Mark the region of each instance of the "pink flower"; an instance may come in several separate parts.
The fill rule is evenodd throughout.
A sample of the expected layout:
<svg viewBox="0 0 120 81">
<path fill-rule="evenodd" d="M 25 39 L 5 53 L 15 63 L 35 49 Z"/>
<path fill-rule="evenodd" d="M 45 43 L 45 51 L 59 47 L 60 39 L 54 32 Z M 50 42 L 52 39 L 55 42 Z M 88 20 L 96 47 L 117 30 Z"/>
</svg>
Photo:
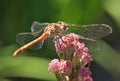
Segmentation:
<svg viewBox="0 0 120 81">
<path fill-rule="evenodd" d="M 51 72 L 57 73 L 58 71 L 58 70 L 60 63 L 58 59 L 54 59 L 49 63 L 48 70 L 49 71 L 53 71 Z"/>
<path fill-rule="evenodd" d="M 62 60 L 60 63 L 59 69 L 59 73 L 64 74 L 68 74 L 69 75 L 71 73 L 72 69 L 72 65 L 71 61 L 67 60 Z"/>
<path fill-rule="evenodd" d="M 69 81 L 69 80 L 71 81 L 75 80 L 73 81 L 93 81 L 91 77 L 89 76 L 91 76 L 91 72 L 89 70 L 89 66 L 87 66 L 85 65 L 90 64 L 91 60 L 92 62 L 93 60 L 89 54 L 88 51 L 89 50 L 83 42 L 80 42 L 80 39 L 87 39 L 83 37 L 84 36 L 73 34 L 75 33 L 71 33 L 64 36 L 60 37 L 59 37 L 55 39 L 55 44 L 56 52 L 57 52 L 60 59 L 60 61 L 57 59 L 55 59 L 49 63 L 48 71 L 52 71 L 57 75 L 55 76 L 59 78 L 57 79 L 61 79 L 60 81 L 66 80 Z M 79 76 L 76 76 L 77 75 Z"/>
<path fill-rule="evenodd" d="M 76 42 L 74 45 L 75 49 L 74 56 L 78 58 L 80 58 L 83 54 L 85 51 L 87 53 L 88 52 L 88 48 L 84 46 L 86 45 L 84 43 Z"/>
<path fill-rule="evenodd" d="M 78 53 L 78 57 L 80 55 L 82 51 L 86 51 L 89 49 L 86 48 L 84 43 L 80 43 L 79 40 L 79 39 L 83 38 L 83 36 L 77 35 L 73 33 L 69 33 L 71 34 L 68 34 L 60 38 L 56 38 L 55 43 L 56 52 L 60 53 L 59 54 L 59 57 L 63 59 L 63 58 L 66 59 L 70 59 L 74 56 L 73 55 L 75 51 L 77 55 Z"/>
<path fill-rule="evenodd" d="M 84 67 L 87 63 L 88 64 L 93 61 L 93 60 L 89 54 L 85 52 L 84 52 L 80 60 L 80 62 Z"/>
<path fill-rule="evenodd" d="M 83 68 L 79 71 L 78 76 L 78 81 L 93 81 L 91 77 L 89 76 L 91 76 L 91 72 L 90 72 L 89 68 Z"/>
<path fill-rule="evenodd" d="M 63 60 L 59 61 L 58 59 L 56 59 L 52 60 L 49 64 L 48 71 L 51 71 L 55 73 L 64 74 L 70 74 L 71 73 L 72 65 L 71 61 L 67 60 Z"/>
<path fill-rule="evenodd" d="M 80 38 L 82 38 L 82 36 L 74 34 L 75 33 L 70 33 L 72 34 L 68 34 L 60 38 L 57 38 L 55 41 L 56 52 L 60 52 L 66 50 L 64 49 L 68 49 L 70 52 L 69 48 L 72 49 L 70 48 L 74 48 L 74 42 L 79 41 Z M 73 51 L 74 51 L 74 50 L 73 49 Z"/>
</svg>

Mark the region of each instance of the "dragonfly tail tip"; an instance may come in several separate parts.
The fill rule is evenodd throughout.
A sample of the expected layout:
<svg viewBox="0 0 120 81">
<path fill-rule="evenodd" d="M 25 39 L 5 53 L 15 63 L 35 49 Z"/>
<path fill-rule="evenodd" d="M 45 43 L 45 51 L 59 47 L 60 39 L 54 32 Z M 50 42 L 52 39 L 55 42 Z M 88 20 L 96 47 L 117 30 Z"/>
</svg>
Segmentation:
<svg viewBox="0 0 120 81">
<path fill-rule="evenodd" d="M 13 55 L 14 56 L 16 56 L 15 52 Z"/>
<path fill-rule="evenodd" d="M 18 53 L 16 50 L 13 54 L 13 56 L 16 56 Z"/>
</svg>

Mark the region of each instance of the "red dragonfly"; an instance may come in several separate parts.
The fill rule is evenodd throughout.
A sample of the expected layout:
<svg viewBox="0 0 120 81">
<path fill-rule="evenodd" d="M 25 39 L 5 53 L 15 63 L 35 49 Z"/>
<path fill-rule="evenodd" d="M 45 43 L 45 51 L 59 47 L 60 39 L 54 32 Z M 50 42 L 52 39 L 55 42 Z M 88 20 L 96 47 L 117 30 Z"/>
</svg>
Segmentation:
<svg viewBox="0 0 120 81">
<path fill-rule="evenodd" d="M 13 54 L 13 56 L 15 56 L 23 51 L 28 48 L 33 50 L 37 50 L 41 49 L 43 44 L 44 40 L 52 36 L 58 37 L 62 37 L 60 36 L 64 35 L 65 31 L 67 30 L 69 32 L 75 32 L 75 31 L 79 34 L 85 37 L 84 39 L 86 40 L 90 40 L 90 41 L 95 39 L 98 38 L 103 37 L 111 33 L 112 33 L 112 29 L 109 25 L 103 24 L 92 24 L 86 25 L 72 24 L 68 24 L 64 22 L 60 21 L 56 23 L 40 23 L 36 21 L 34 21 L 31 27 L 31 32 L 22 33 L 18 33 L 17 38 L 16 37 L 17 42 L 21 45 L 23 45 L 23 46 L 17 49 Z"/>
</svg>

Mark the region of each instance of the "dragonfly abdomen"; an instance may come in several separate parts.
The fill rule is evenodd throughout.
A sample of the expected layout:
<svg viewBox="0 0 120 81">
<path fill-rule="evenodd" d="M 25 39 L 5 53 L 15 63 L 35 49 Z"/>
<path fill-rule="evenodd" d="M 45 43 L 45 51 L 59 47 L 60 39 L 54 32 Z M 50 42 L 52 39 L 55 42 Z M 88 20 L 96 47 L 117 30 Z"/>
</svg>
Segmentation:
<svg viewBox="0 0 120 81">
<path fill-rule="evenodd" d="M 44 32 L 43 34 L 34 40 L 24 45 L 18 49 L 14 52 L 13 56 L 15 56 L 20 53 L 24 50 L 28 48 L 41 41 L 47 38 L 48 38 L 49 34 L 49 32 Z"/>
</svg>

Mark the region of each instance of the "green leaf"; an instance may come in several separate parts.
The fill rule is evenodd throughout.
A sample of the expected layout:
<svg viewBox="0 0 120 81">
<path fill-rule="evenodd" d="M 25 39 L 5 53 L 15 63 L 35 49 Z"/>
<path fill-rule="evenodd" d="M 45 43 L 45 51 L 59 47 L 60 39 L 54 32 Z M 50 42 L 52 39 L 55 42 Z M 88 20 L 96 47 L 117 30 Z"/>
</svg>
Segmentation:
<svg viewBox="0 0 120 81">
<path fill-rule="evenodd" d="M 119 11 L 120 7 L 119 5 L 120 1 L 120 0 L 104 0 L 103 2 L 105 10 L 114 18 L 118 25 L 119 25 L 120 25 L 120 9 Z M 120 26 L 119 26 L 119 27 L 120 27 Z"/>
<path fill-rule="evenodd" d="M 33 78 L 45 80 L 54 81 L 56 80 L 54 75 L 52 74 L 54 73 L 49 73 L 47 67 L 48 69 L 48 66 L 49 62 L 51 61 L 44 58 L 37 57 L 31 56 L 24 56 L 24 55 L 13 57 L 12 54 L 14 51 L 11 50 L 16 46 L 11 45 L 13 46 L 10 46 L 6 48 L 2 49 L 2 51 L 0 53 L 1 54 L 0 59 L 0 76 L 3 77 L 24 77 Z"/>
<path fill-rule="evenodd" d="M 100 51 L 98 52 L 94 52 L 92 55 L 95 61 L 96 63 L 97 61 L 97 65 L 98 64 L 111 74 L 112 76 L 117 77 L 119 78 L 120 72 L 120 62 L 119 64 L 120 60 L 120 54 L 117 52 L 106 43 L 102 41 L 99 41 L 100 45 Z"/>
<path fill-rule="evenodd" d="M 59 4 L 57 5 L 61 7 L 58 9 L 60 9 L 58 17 L 58 20 L 61 20 L 66 22 L 79 23 L 79 24 L 82 23 L 90 23 L 91 21 L 92 20 L 93 20 L 99 17 L 99 16 L 102 12 L 101 0 L 84 0 L 86 1 L 82 0 L 57 0 L 59 1 L 55 1 L 57 2 L 53 4 Z"/>
<path fill-rule="evenodd" d="M 8 80 L 4 78 L 0 77 L 0 81 L 10 81 L 12 80 Z"/>
</svg>

